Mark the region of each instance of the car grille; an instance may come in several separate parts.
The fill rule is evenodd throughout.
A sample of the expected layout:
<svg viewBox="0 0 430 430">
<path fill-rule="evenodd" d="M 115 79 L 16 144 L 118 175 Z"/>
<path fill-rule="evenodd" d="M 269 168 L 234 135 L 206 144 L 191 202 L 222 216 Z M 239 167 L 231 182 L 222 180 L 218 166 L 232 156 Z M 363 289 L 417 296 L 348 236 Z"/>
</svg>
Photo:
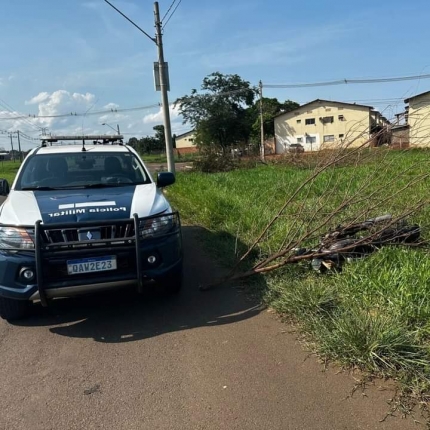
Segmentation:
<svg viewBox="0 0 430 430">
<path fill-rule="evenodd" d="M 116 239 L 133 238 L 135 234 L 134 222 L 130 221 L 130 222 L 121 223 L 109 225 L 104 225 L 99 227 L 75 228 L 47 229 L 43 231 L 42 237 L 43 241 L 47 244 L 65 243 L 89 240 L 97 240 Z"/>
</svg>

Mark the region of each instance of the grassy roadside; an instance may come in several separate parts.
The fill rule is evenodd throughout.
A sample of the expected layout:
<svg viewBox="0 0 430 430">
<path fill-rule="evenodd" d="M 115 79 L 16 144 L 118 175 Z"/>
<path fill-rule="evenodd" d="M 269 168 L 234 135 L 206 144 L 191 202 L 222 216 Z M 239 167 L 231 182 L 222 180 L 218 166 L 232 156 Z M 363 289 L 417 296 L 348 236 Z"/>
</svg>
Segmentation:
<svg viewBox="0 0 430 430">
<path fill-rule="evenodd" d="M 10 186 L 11 185 L 13 181 L 20 166 L 19 162 L 6 161 L 2 161 L 1 163 L 0 161 L 0 178 L 7 179 L 7 180 Z"/>
<path fill-rule="evenodd" d="M 428 400 L 430 391 L 430 261 L 427 251 L 400 248 L 385 248 L 373 256 L 346 266 L 342 273 L 325 276 L 314 273 L 305 265 L 290 266 L 267 276 L 268 289 L 265 293 L 264 300 L 282 314 L 295 321 L 314 350 L 326 358 L 333 360 L 349 368 L 357 368 L 370 373 L 399 380 L 406 397 Z M 281 165 L 273 165 L 210 175 L 195 172 L 179 174 L 177 182 L 169 191 L 169 198 L 180 211 L 183 219 L 187 222 L 199 224 L 217 233 L 217 242 L 208 244 L 210 248 L 226 262 L 231 264 L 237 254 L 253 241 L 289 195 L 310 174 L 307 169 Z M 343 166 L 320 176 L 309 193 L 302 195 L 287 209 L 284 216 L 257 251 L 257 256 L 266 255 L 279 248 L 292 225 L 298 221 L 294 216 L 298 204 L 313 207 L 328 183 L 335 176 L 340 191 L 324 202 L 327 211 L 335 207 L 342 193 L 354 188 L 358 189 L 377 165 L 377 161 L 354 167 Z M 429 154 L 424 151 L 412 151 L 408 153 L 391 153 L 391 171 L 382 170 L 374 175 L 374 190 L 384 174 L 395 175 L 396 180 L 392 185 L 393 189 L 384 189 L 382 194 L 374 194 L 375 201 L 385 194 L 394 193 L 408 183 L 412 177 L 424 168 Z M 381 208 L 381 213 L 395 212 L 406 205 L 410 199 L 428 195 L 429 180 L 416 184 L 397 196 Z M 413 221 L 428 226 L 429 208 L 425 208 Z M 222 233 L 235 237 L 237 241 L 222 240 Z M 357 207 L 346 208 L 344 215 L 353 214 Z"/>
<path fill-rule="evenodd" d="M 166 155 L 162 154 L 140 154 L 141 157 L 145 163 L 167 163 L 167 159 Z M 191 162 L 195 160 L 199 157 L 199 153 L 186 153 L 188 154 L 175 155 L 174 158 L 175 162 Z"/>
</svg>

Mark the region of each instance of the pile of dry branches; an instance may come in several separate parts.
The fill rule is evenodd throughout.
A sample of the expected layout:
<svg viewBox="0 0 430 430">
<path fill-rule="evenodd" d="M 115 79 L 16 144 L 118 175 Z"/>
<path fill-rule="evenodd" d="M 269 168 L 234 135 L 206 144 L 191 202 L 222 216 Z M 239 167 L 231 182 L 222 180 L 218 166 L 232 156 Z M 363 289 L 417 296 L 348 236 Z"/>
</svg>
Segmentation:
<svg viewBox="0 0 430 430">
<path fill-rule="evenodd" d="M 296 189 L 291 192 L 282 206 L 248 248 L 244 254 L 240 256 L 228 276 L 210 285 L 202 286 L 201 290 L 205 290 L 229 280 L 235 280 L 279 269 L 285 265 L 327 256 L 326 245 L 321 239 L 337 226 L 344 230 L 367 219 L 390 212 L 391 216 L 369 229 L 353 243 L 346 242 L 336 249 L 337 254 L 347 254 L 358 245 L 370 245 L 382 236 L 387 229 L 391 231 L 407 220 L 411 222 L 420 221 L 420 215 L 428 206 L 430 199 L 427 193 L 413 193 L 414 187 L 421 187 L 428 182 L 430 175 L 429 162 L 422 156 L 408 163 L 399 163 L 402 153 L 408 150 L 398 151 L 370 147 L 370 140 L 356 146 L 356 141 L 362 136 L 357 136 L 354 140 L 346 141 L 335 150 L 326 152 L 317 160 L 308 177 Z M 285 224 L 291 226 L 286 233 L 285 239 L 276 251 L 264 256 L 254 263 L 252 268 L 245 271 L 241 270 L 242 264 L 250 255 L 266 241 L 276 224 L 285 222 L 287 217 L 295 221 Z M 405 246 L 423 246 L 427 243 L 422 239 L 412 241 L 402 240 L 402 230 L 400 229 L 398 238 L 391 235 L 386 244 Z M 338 168 L 349 169 L 349 182 L 346 188 L 340 186 L 340 182 L 346 182 L 339 173 Z M 321 174 L 325 178 L 318 198 L 313 197 L 309 204 L 309 196 L 314 196 L 316 183 L 321 189 Z M 312 252 L 297 253 L 298 248 L 311 248 Z M 366 165 L 366 175 L 360 168 Z"/>
</svg>

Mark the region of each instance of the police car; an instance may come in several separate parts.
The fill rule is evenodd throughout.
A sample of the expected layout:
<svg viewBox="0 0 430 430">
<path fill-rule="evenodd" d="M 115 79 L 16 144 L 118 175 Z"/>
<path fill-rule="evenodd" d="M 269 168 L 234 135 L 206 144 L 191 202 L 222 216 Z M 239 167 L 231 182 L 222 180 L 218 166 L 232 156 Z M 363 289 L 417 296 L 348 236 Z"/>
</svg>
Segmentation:
<svg viewBox="0 0 430 430">
<path fill-rule="evenodd" d="M 122 143 L 122 136 L 108 136 L 52 137 L 43 137 L 42 145 L 29 153 L 19 170 L 11 187 L 2 179 L 2 194 L 8 196 L 0 208 L 0 316 L 6 320 L 24 317 L 31 302 L 38 301 L 46 307 L 52 299 L 135 285 L 140 292 L 149 284 L 145 281 L 152 280 L 167 293 L 178 293 L 182 282 L 182 246 L 179 214 L 173 210 L 162 192 L 163 187 L 174 183 L 175 177 L 171 172 L 160 172 L 155 182 L 134 149 Z M 59 145 L 52 142 L 80 139 L 82 143 Z"/>
</svg>

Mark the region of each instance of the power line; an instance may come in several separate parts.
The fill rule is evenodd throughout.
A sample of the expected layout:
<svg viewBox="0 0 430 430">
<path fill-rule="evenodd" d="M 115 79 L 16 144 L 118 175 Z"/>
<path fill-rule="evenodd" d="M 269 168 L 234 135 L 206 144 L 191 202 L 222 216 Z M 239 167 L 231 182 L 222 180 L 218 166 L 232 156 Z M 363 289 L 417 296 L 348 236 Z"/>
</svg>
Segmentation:
<svg viewBox="0 0 430 430">
<path fill-rule="evenodd" d="M 269 88 L 299 88 L 312 87 L 331 86 L 349 84 L 364 84 L 379 83 L 394 82 L 415 80 L 426 79 L 430 79 L 430 74 L 419 75 L 398 77 L 383 78 L 365 79 L 345 79 L 311 83 L 293 84 L 264 84 L 264 87 Z"/>
<path fill-rule="evenodd" d="M 172 12 L 171 14 L 164 25 L 163 26 L 163 31 L 164 29 L 176 11 L 182 1 L 183 0 L 179 0 L 179 1 L 175 8 Z"/>
<path fill-rule="evenodd" d="M 0 98 L 0 105 L 1 105 L 7 110 L 12 113 L 15 113 L 16 111 L 13 107 Z M 29 121 L 25 119 L 24 122 L 29 125 L 33 128 L 39 131 L 40 131 L 41 128 L 35 125 Z"/>
<path fill-rule="evenodd" d="M 159 103 L 151 105 L 132 108 L 118 109 L 114 109 L 99 111 L 85 113 L 81 113 L 71 112 L 66 114 L 48 115 L 33 115 L 31 114 L 27 115 L 23 115 L 12 117 L 0 117 L 0 120 L 15 120 L 29 118 L 62 118 L 71 117 L 90 116 L 107 114 L 112 113 L 118 113 L 136 111 L 145 110 L 161 106 Z"/>
<path fill-rule="evenodd" d="M 176 0 L 173 0 L 173 1 L 167 11 L 164 15 L 161 20 L 162 23 L 166 17 L 169 13 L 173 6 L 176 2 Z"/>
</svg>

